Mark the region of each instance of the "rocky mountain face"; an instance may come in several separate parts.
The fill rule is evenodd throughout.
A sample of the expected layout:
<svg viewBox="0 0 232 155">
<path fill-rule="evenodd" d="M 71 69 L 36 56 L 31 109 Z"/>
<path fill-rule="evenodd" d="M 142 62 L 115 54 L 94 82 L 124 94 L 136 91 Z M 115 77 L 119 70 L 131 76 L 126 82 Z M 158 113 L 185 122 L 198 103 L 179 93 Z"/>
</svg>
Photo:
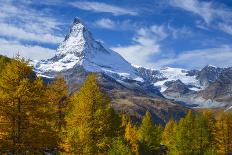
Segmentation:
<svg viewBox="0 0 232 155">
<path fill-rule="evenodd" d="M 219 102 L 230 103 L 232 102 L 232 68 L 225 68 L 227 69 L 222 69 L 222 70 L 215 80 L 204 90 L 200 92 L 200 96 L 201 94 L 204 98 L 214 100 Z"/>
<path fill-rule="evenodd" d="M 178 79 L 179 80 L 172 81 L 168 81 L 163 84 L 168 87 L 167 88 L 167 89 L 162 93 L 169 97 L 178 98 L 182 96 L 183 95 L 189 94 L 193 92 L 193 90 L 189 90 L 191 89 L 180 80 Z"/>
<path fill-rule="evenodd" d="M 197 107 L 227 107 L 230 105 L 228 102 L 224 103 L 224 100 L 231 101 L 229 95 L 231 91 L 231 71 L 227 69 L 222 69 L 211 66 L 207 66 L 201 70 L 188 70 L 177 68 L 172 68 L 168 67 L 157 70 L 133 66 L 117 53 L 104 47 L 100 42 L 96 41 L 83 23 L 76 17 L 68 34 L 58 48 L 55 56 L 50 59 L 37 62 L 34 65 L 34 72 L 48 80 L 53 78 L 59 74 L 63 74 L 70 88 L 70 92 L 74 92 L 78 90 L 89 73 L 93 72 L 98 74 L 98 82 L 102 85 L 102 89 L 111 96 L 113 106 L 116 110 L 129 112 L 137 118 L 140 118 L 148 109 L 153 115 L 153 119 L 163 123 L 170 118 L 179 118 L 185 114 L 189 107 L 193 105 Z"/>
<path fill-rule="evenodd" d="M 219 76 L 223 71 L 225 69 L 221 68 L 218 68 L 210 65 L 206 65 L 208 66 L 205 66 L 202 70 L 197 73 L 197 78 L 202 86 L 206 87 L 213 83 L 217 80 Z"/>
</svg>

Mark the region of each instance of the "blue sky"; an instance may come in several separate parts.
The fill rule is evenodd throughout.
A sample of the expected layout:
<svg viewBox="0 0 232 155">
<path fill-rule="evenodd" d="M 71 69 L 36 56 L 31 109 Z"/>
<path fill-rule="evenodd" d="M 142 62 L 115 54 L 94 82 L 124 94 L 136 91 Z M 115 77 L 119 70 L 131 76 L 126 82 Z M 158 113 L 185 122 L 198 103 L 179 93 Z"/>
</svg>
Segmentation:
<svg viewBox="0 0 232 155">
<path fill-rule="evenodd" d="M 45 59 L 53 56 L 58 45 L 64 38 L 74 18 L 79 17 L 85 24 L 92 33 L 96 40 L 101 41 L 105 46 L 114 50 L 122 55 L 128 61 L 136 65 L 152 68 L 159 68 L 167 66 L 174 67 L 180 67 L 190 69 L 196 68 L 197 69 L 209 64 L 221 67 L 225 67 L 232 66 L 232 0 L 130 0 L 126 0 L 122 1 L 116 0 L 86 1 L 70 0 L 48 0 L 44 1 L 30 0 L 0 0 L 0 54 L 12 57 L 19 52 L 22 56 L 32 59 Z"/>
</svg>

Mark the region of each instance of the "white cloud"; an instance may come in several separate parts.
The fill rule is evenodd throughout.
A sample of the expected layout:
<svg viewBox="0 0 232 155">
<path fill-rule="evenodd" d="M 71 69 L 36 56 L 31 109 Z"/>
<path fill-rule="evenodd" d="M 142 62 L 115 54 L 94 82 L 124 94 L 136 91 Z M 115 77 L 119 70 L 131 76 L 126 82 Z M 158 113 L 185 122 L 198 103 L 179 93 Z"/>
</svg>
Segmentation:
<svg viewBox="0 0 232 155">
<path fill-rule="evenodd" d="M 125 20 L 119 21 L 121 20 L 115 20 L 117 21 L 107 18 L 102 18 L 100 19 L 95 21 L 94 25 L 98 28 L 108 29 L 118 31 L 126 30 L 127 31 L 135 31 L 133 30 L 138 29 L 137 23 L 130 22 L 132 21 L 130 20 Z"/>
<path fill-rule="evenodd" d="M 74 7 L 84 10 L 96 12 L 109 13 L 110 13 L 116 16 L 123 15 L 131 15 L 133 16 L 138 15 L 138 12 L 134 10 L 132 10 L 128 8 L 124 8 L 113 5 L 108 4 L 100 2 L 81 1 L 79 2 L 71 2 L 70 5 L 72 5 Z"/>
<path fill-rule="evenodd" d="M 133 64 L 146 67 L 152 68 L 157 66 L 157 64 L 156 63 L 152 61 L 152 57 L 154 57 L 160 54 L 161 54 L 162 49 L 162 41 L 168 37 L 171 37 L 175 39 L 181 37 L 186 37 L 192 34 L 190 30 L 189 29 L 185 27 L 181 28 L 176 28 L 169 25 L 165 26 L 166 25 L 153 25 L 153 26 L 146 28 L 139 28 L 136 33 L 135 37 L 132 38 L 133 42 L 133 43 L 129 45 L 123 46 L 112 47 L 112 49 L 122 55 L 125 59 Z"/>
<path fill-rule="evenodd" d="M 17 52 L 18 54 L 19 52 L 20 56 L 27 58 L 27 59 L 38 60 L 49 58 L 55 55 L 55 50 L 34 45 L 25 45 L 18 43 L 20 42 L 14 41 L 9 41 L 2 39 L 0 39 L 0 54 L 3 55 L 10 57 L 16 56 Z"/>
<path fill-rule="evenodd" d="M 218 26 L 221 30 L 231 35 L 232 35 L 232 25 L 225 24 L 221 23 L 219 23 Z"/>
<path fill-rule="evenodd" d="M 60 28 L 58 27 L 62 24 L 55 19 L 56 18 L 50 17 L 49 12 L 42 10 L 39 11 L 34 9 L 27 4 L 25 3 L 20 3 L 20 1 L 16 3 L 10 0 L 4 2 L 0 1 L 1 8 L 0 13 L 0 36 L 11 37 L 9 38 L 14 38 L 17 40 L 38 41 L 37 42 L 56 44 L 63 40 L 62 39 L 61 35 L 59 33 Z"/>
<path fill-rule="evenodd" d="M 172 57 L 162 58 L 158 60 L 155 64 L 156 67 L 173 66 L 183 66 L 183 67 L 191 69 L 196 68 L 201 68 L 209 64 L 220 67 L 227 67 L 232 66 L 232 47 L 228 46 L 221 46 L 223 47 L 205 49 L 201 49 L 189 51 L 184 51 Z"/>
<path fill-rule="evenodd" d="M 107 18 L 103 18 L 99 20 L 98 19 L 95 23 L 97 24 L 95 25 L 102 28 L 111 29 L 115 29 L 116 27 L 116 26 L 115 22 Z"/>
<path fill-rule="evenodd" d="M 194 0 L 170 0 L 170 4 L 175 7 L 181 8 L 182 9 L 193 13 L 203 18 L 205 22 L 209 24 L 211 22 L 215 19 L 218 18 L 220 18 L 225 20 L 231 17 L 231 12 L 227 10 L 221 6 L 214 4 L 211 2 L 202 1 Z"/>
<path fill-rule="evenodd" d="M 129 46 L 124 46 L 112 47 L 112 49 L 120 54 L 128 61 L 136 65 L 148 67 L 152 67 L 153 65 L 153 63 L 151 63 L 150 58 L 152 55 L 160 52 L 160 47 L 159 40 L 161 39 L 165 39 L 162 37 L 166 36 L 165 32 L 163 32 L 162 28 L 153 26 L 150 28 L 140 28 L 137 33 L 135 37 L 133 38 L 134 44 L 128 45 Z"/>
<path fill-rule="evenodd" d="M 167 28 L 170 34 L 170 36 L 171 34 L 173 38 L 176 39 L 183 37 L 185 37 L 192 36 L 193 32 L 192 34 L 192 30 L 189 30 L 191 29 L 185 26 L 177 28 L 170 25 L 168 25 Z"/>
<path fill-rule="evenodd" d="M 119 21 L 121 20 L 115 20 L 117 21 L 107 18 L 102 18 L 100 19 L 95 21 L 94 26 L 96 26 L 98 28 L 108 29 L 116 31 L 133 31 L 140 28 L 139 27 L 137 24 L 138 23 L 131 22 L 131 20 L 125 20 Z"/>
<path fill-rule="evenodd" d="M 208 27 L 217 29 L 229 34 L 232 35 L 231 31 L 232 19 L 232 10 L 226 7 L 219 3 L 217 3 L 210 1 L 189 0 L 169 0 L 169 4 L 174 7 L 176 7 L 192 13 L 195 14 L 203 19 L 206 24 L 197 21 L 197 27 L 203 29 L 208 29 Z"/>
<path fill-rule="evenodd" d="M 56 44 L 61 42 L 64 39 L 61 37 L 55 36 L 49 33 L 43 34 L 42 34 L 35 32 L 29 32 L 24 29 L 20 28 L 17 27 L 12 25 L 6 24 L 1 24 L 0 22 L 0 35 L 2 36 L 11 37 L 16 39 L 19 40 L 34 41 L 44 43 L 52 43 Z"/>
<path fill-rule="evenodd" d="M 164 26 L 162 24 L 161 26 L 153 25 L 153 27 L 152 25 L 150 29 L 157 37 L 157 39 L 158 37 L 160 41 L 161 40 L 165 39 L 168 35 L 166 31 Z"/>
</svg>

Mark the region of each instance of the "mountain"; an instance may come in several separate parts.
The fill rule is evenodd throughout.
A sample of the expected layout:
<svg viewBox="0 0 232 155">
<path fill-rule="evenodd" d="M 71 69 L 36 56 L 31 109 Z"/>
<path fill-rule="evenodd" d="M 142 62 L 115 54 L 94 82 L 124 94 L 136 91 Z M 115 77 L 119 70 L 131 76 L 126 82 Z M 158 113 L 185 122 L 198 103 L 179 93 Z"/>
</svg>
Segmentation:
<svg viewBox="0 0 232 155">
<path fill-rule="evenodd" d="M 179 118 L 185 114 L 189 107 L 205 108 L 206 107 L 222 107 L 227 108 L 231 106 L 229 94 L 231 93 L 231 85 L 227 86 L 227 84 L 231 82 L 231 76 L 230 71 L 226 72 L 227 69 L 217 68 L 209 65 L 200 70 L 189 70 L 178 68 L 172 68 L 168 67 L 160 69 L 149 69 L 147 68 L 134 66 L 117 53 L 105 47 L 99 42 L 95 40 L 87 28 L 79 18 L 75 18 L 72 24 L 69 32 L 62 43 L 60 44 L 54 57 L 34 63 L 34 71 L 45 79 L 50 80 L 59 74 L 63 74 L 70 88 L 70 92 L 74 92 L 78 90 L 89 73 L 93 72 L 97 73 L 99 82 L 102 86 L 103 90 L 108 93 L 112 100 L 113 107 L 117 110 L 129 112 L 137 118 L 140 118 L 148 110 L 150 111 L 155 119 L 162 123 L 166 122 L 170 118 Z M 216 93 L 219 97 L 214 97 Z M 222 95 L 224 100 L 220 100 Z M 219 88 L 222 92 L 219 94 Z"/>
<path fill-rule="evenodd" d="M 124 77 L 138 80 L 138 76 L 136 75 L 134 67 L 124 59 L 117 53 L 104 47 L 101 43 L 93 39 L 92 35 L 86 28 L 82 22 L 77 17 L 75 19 L 69 33 L 59 47 L 58 47 L 56 55 L 52 58 L 44 61 L 39 62 L 35 67 L 37 72 L 45 74 L 51 75 L 55 72 L 63 72 L 72 68 L 80 66 L 85 70 L 89 72 L 103 72 L 111 76 L 120 76 Z"/>
<path fill-rule="evenodd" d="M 220 74 L 217 75 L 217 77 L 205 90 L 201 91 L 201 94 L 204 98 L 214 100 L 219 102 L 230 103 L 231 103 L 232 99 L 232 68 L 224 68 L 226 69 L 221 69 Z"/>
<path fill-rule="evenodd" d="M 219 76 L 223 71 L 224 70 L 223 68 L 219 68 L 211 65 L 206 65 L 208 66 L 205 66 L 202 70 L 198 72 L 197 78 L 202 86 L 206 87 L 210 85 L 211 84 L 216 81 Z"/>
<path fill-rule="evenodd" d="M 80 87 L 88 74 L 92 72 L 97 73 L 99 83 L 101 84 L 102 88 L 112 99 L 113 108 L 119 111 L 127 111 L 137 119 L 140 119 L 148 109 L 152 113 L 153 119 L 161 123 L 164 123 L 171 118 L 175 118 L 177 119 L 181 117 L 187 112 L 188 108 L 182 106 L 172 101 L 165 98 L 159 90 L 153 83 L 163 78 L 158 71 L 153 71 L 145 68 L 133 66 L 117 53 L 104 47 L 100 42 L 96 41 L 86 27 L 79 18 L 76 18 L 72 24 L 69 32 L 62 43 L 60 44 L 54 57 L 46 60 L 39 61 L 34 64 L 34 71 L 39 75 L 47 79 L 51 79 L 59 74 L 63 74 L 69 86 L 71 92 L 77 91 Z"/>
</svg>

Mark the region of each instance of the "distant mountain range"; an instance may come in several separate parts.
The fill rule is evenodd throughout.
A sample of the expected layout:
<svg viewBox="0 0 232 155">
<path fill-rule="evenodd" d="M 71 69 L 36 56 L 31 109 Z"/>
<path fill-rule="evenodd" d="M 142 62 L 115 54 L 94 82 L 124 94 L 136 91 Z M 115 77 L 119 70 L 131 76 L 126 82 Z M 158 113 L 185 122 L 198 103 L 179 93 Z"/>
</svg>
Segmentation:
<svg viewBox="0 0 232 155">
<path fill-rule="evenodd" d="M 158 120 L 160 122 L 164 122 L 172 117 L 178 118 L 185 114 L 188 108 L 220 108 L 227 109 L 232 108 L 232 68 L 220 68 L 208 65 L 201 70 L 189 70 L 169 67 L 157 70 L 158 69 L 149 69 L 142 67 L 133 66 L 117 53 L 104 47 L 100 42 L 96 41 L 86 27 L 79 18 L 75 18 L 68 34 L 58 48 L 55 56 L 48 60 L 36 61 L 34 63 L 34 72 L 48 80 L 53 78 L 58 74 L 63 74 L 69 85 L 71 93 L 78 90 L 86 77 L 89 73 L 93 72 L 97 73 L 102 87 L 112 98 L 113 107 L 117 110 L 129 111 L 136 118 L 140 118 L 148 109 L 153 115 L 154 120 Z"/>
</svg>

